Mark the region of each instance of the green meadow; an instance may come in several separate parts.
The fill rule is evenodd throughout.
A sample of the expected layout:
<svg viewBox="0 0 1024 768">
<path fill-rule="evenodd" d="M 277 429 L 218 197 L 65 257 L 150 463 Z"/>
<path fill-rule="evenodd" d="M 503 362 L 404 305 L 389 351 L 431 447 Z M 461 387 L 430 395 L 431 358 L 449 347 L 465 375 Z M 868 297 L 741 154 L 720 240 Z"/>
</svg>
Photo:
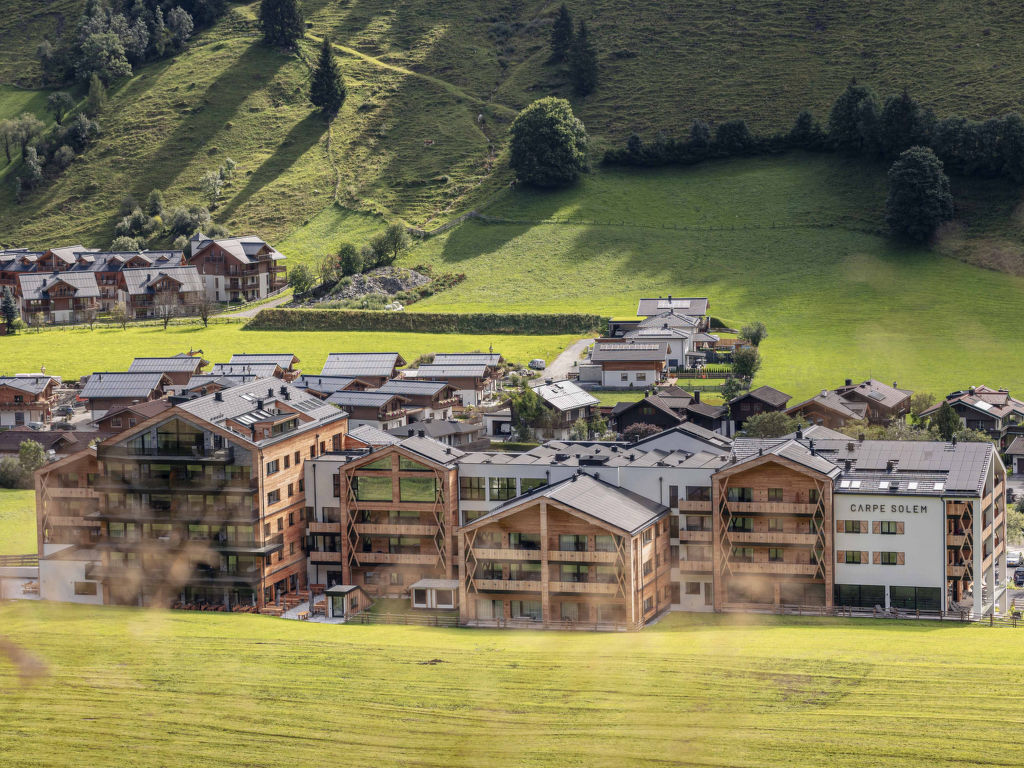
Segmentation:
<svg viewBox="0 0 1024 768">
<path fill-rule="evenodd" d="M 35 497 L 33 490 L 20 490 L 0 489 L 0 555 L 13 554 L 28 554 L 37 552 Z"/>
<path fill-rule="evenodd" d="M 185 614 L 119 608 L 19 603 L 0 606 L 0 623 L 7 642 L 19 648 L 19 667 L 0 659 L 0 751 L 8 768 L 79 765 L 158 766 L 467 766 L 823 766 L 860 767 L 1013 766 L 1019 762 L 1012 746 L 1022 674 L 1014 654 L 1006 652 L 1019 630 L 926 622 L 675 615 L 640 633 L 607 634 L 320 625 L 247 615 Z"/>
</svg>

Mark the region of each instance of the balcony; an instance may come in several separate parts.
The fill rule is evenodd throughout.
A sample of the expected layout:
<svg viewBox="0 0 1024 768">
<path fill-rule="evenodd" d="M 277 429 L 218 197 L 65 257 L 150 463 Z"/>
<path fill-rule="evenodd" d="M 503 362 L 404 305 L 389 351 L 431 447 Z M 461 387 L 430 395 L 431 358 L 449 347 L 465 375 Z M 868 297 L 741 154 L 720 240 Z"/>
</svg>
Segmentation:
<svg viewBox="0 0 1024 768">
<path fill-rule="evenodd" d="M 257 520 L 258 512 L 251 507 L 230 505 L 218 507 L 193 507 L 183 506 L 179 508 L 173 505 L 169 508 L 159 506 L 121 505 L 114 508 L 106 508 L 97 512 L 96 516 L 105 519 L 115 520 L 210 523 L 251 523 Z"/>
<path fill-rule="evenodd" d="M 405 524 L 397 523 L 358 523 L 354 525 L 355 531 L 360 534 L 398 536 L 434 536 L 439 530 L 438 525 L 410 524 Z"/>
<path fill-rule="evenodd" d="M 729 536 L 730 543 L 741 544 L 746 543 L 770 545 L 781 545 L 812 546 L 817 542 L 818 536 L 812 533 L 778 532 L 762 532 L 730 531 Z"/>
<path fill-rule="evenodd" d="M 710 560 L 680 560 L 678 564 L 678 570 L 681 572 L 709 572 L 713 570 L 713 562 Z"/>
<path fill-rule="evenodd" d="M 551 581 L 549 584 L 549 591 L 554 592 L 583 594 L 606 595 L 616 595 L 618 591 L 619 587 L 617 583 L 593 582 L 575 582 Z"/>
<path fill-rule="evenodd" d="M 109 459 L 157 459 L 161 461 L 196 461 L 212 463 L 234 464 L 234 449 L 230 447 L 216 449 L 201 447 L 191 443 L 170 443 L 161 445 L 155 452 L 151 448 L 146 450 L 126 445 L 98 446 L 97 451 L 97 456 L 100 460 Z"/>
<path fill-rule="evenodd" d="M 816 510 L 818 505 L 805 503 L 771 502 L 727 502 L 728 508 L 733 514 L 756 515 L 812 515 Z"/>
<path fill-rule="evenodd" d="M 555 562 L 598 563 L 606 563 L 613 564 L 618 561 L 618 553 L 605 551 L 578 551 L 556 550 L 549 550 L 548 555 L 548 560 Z"/>
<path fill-rule="evenodd" d="M 952 547 L 957 547 L 964 546 L 967 542 L 968 538 L 966 534 L 953 534 L 947 533 L 946 538 L 946 545 Z"/>
<path fill-rule="evenodd" d="M 692 501 L 682 500 L 678 502 L 678 510 L 681 512 L 701 512 L 709 514 L 712 512 L 712 503 L 710 500 L 704 501 Z"/>
<path fill-rule="evenodd" d="M 742 562 L 730 561 L 729 566 L 733 573 L 745 573 L 767 575 L 788 575 L 815 576 L 820 568 L 816 565 L 780 562 Z"/>
<path fill-rule="evenodd" d="M 307 523 L 307 533 L 312 534 L 336 534 L 341 533 L 341 524 L 332 522 L 319 522 L 311 521 Z"/>
<path fill-rule="evenodd" d="M 682 542 L 712 542 L 712 530 L 685 530 L 681 528 L 678 533 L 678 539 Z"/>
<path fill-rule="evenodd" d="M 342 556 L 341 552 L 334 552 L 312 551 L 307 554 L 311 563 L 342 563 Z"/>
<path fill-rule="evenodd" d="M 57 498 L 95 498 L 96 494 L 95 489 L 88 487 L 47 487 L 46 492 L 50 497 Z"/>
<path fill-rule="evenodd" d="M 502 579 L 475 579 L 474 584 L 477 592 L 490 591 L 529 592 L 538 592 L 542 591 L 543 585 L 541 581 L 533 581 Z"/>
<path fill-rule="evenodd" d="M 477 560 L 508 560 L 525 561 L 530 560 L 537 561 L 541 561 L 541 550 L 529 550 L 506 548 L 482 548 L 474 547 L 472 551 Z"/>
<path fill-rule="evenodd" d="M 422 565 L 434 565 L 438 563 L 439 555 L 435 554 L 417 554 L 399 553 L 369 552 L 356 553 L 355 557 L 360 564 L 367 563 L 399 564 Z"/>
<path fill-rule="evenodd" d="M 135 490 L 146 491 L 189 492 L 221 492 L 254 493 L 259 489 L 256 482 L 241 481 L 230 478 L 213 478 L 201 475 L 197 476 L 174 476 L 165 478 L 136 475 L 111 475 L 98 478 L 95 486 L 97 490 L 120 492 Z"/>
<path fill-rule="evenodd" d="M 967 565 L 951 565 L 947 564 L 946 569 L 946 574 L 947 578 L 963 578 L 967 572 Z"/>
</svg>

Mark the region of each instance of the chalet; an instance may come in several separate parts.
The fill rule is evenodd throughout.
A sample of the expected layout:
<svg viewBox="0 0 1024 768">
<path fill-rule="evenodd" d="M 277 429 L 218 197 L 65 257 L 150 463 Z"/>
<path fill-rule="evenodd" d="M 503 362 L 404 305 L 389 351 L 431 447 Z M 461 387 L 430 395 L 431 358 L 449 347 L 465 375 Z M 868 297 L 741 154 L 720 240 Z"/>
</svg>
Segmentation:
<svg viewBox="0 0 1024 768">
<path fill-rule="evenodd" d="M 62 380 L 58 377 L 39 375 L 19 375 L 11 377 L 0 377 L 0 427 L 10 427 L 30 424 L 35 422 L 48 423 L 51 418 L 51 409 L 54 403 L 55 391 Z"/>
<path fill-rule="evenodd" d="M 407 414 L 405 408 L 406 398 L 399 395 L 370 391 L 338 391 L 329 396 L 325 401 L 340 408 L 348 413 L 350 426 L 355 427 L 367 424 L 386 431 L 396 427 L 401 427 L 408 423 Z"/>
<path fill-rule="evenodd" d="M 286 269 L 282 263 L 285 257 L 257 236 L 246 236 L 213 240 L 197 232 L 189 241 L 190 253 L 187 264 L 197 269 L 205 286 L 207 294 L 219 302 L 249 301 L 264 298 L 271 293 L 287 286 Z"/>
<path fill-rule="evenodd" d="M 169 357 L 155 357 L 135 358 L 127 370 L 131 373 L 162 373 L 166 374 L 172 385 L 186 385 L 193 376 L 199 375 L 202 368 L 209 363 L 198 356 L 180 354 Z"/>
<path fill-rule="evenodd" d="M 679 328 L 671 328 L 666 325 L 662 327 L 640 327 L 625 332 L 621 338 L 629 341 L 645 343 L 665 343 L 667 350 L 667 363 L 669 368 L 694 367 L 704 362 L 706 356 L 704 352 L 697 351 L 694 345 L 694 337 L 699 334 Z"/>
<path fill-rule="evenodd" d="M 534 434 L 541 439 L 568 439 L 575 423 L 581 419 L 588 424 L 594 419 L 599 400 L 573 382 L 567 380 L 555 381 L 549 379 L 532 388 L 545 408 L 547 417 L 544 426 L 534 428 Z M 516 420 L 516 414 L 512 413 L 512 421 Z"/>
<path fill-rule="evenodd" d="M 127 269 L 161 269 L 167 267 L 178 267 L 183 265 L 183 254 L 179 251 L 104 252 L 83 251 L 75 253 L 75 262 L 68 270 L 74 272 L 88 272 L 95 275 L 100 292 L 100 307 L 102 311 L 109 311 L 119 300 L 123 300 L 122 292 L 124 284 L 120 274 Z"/>
<path fill-rule="evenodd" d="M 24 249 L 12 249 L 10 250 L 0 250 L 0 293 L 5 288 L 9 289 L 13 295 L 18 296 L 20 290 L 19 275 L 35 272 L 38 260 L 43 252 L 35 252 Z"/>
<path fill-rule="evenodd" d="M 587 381 L 594 381 L 604 387 L 622 389 L 645 388 L 658 383 L 664 377 L 667 363 L 668 347 L 664 342 L 654 343 L 640 343 L 599 341 L 594 344 L 588 365 L 580 367 L 580 379 Z"/>
<path fill-rule="evenodd" d="M 1024 473 L 1024 436 L 1016 436 L 1007 448 L 1005 454 L 1011 472 L 1017 474 Z"/>
<path fill-rule="evenodd" d="M 116 434 L 135 427 L 139 423 L 159 414 L 172 407 L 169 401 L 160 399 L 120 406 L 110 409 L 102 416 L 92 421 L 92 425 L 98 430 L 109 435 Z"/>
<path fill-rule="evenodd" d="M 811 398 L 786 409 L 788 415 L 800 418 L 811 424 L 822 425 L 833 429 L 845 426 L 851 422 L 867 419 L 867 406 L 865 402 L 848 400 L 833 391 L 823 389 L 820 393 Z"/>
<path fill-rule="evenodd" d="M 485 424 L 481 418 L 475 421 L 443 420 L 433 420 L 427 419 L 389 430 L 388 434 L 399 439 L 416 435 L 434 440 L 443 445 L 454 447 L 466 452 L 490 449 L 490 441 L 485 432 Z"/>
<path fill-rule="evenodd" d="M 129 318 L 140 319 L 195 314 L 197 305 L 205 301 L 205 292 L 199 276 L 194 267 L 177 266 L 160 268 L 128 269 L 121 271 L 118 300 L 124 304 Z"/>
<path fill-rule="evenodd" d="M 460 622 L 480 626 L 642 626 L 670 608 L 669 509 L 642 496 L 582 473 L 559 482 L 542 486 L 495 508 L 459 529 Z"/>
<path fill-rule="evenodd" d="M 736 397 L 729 401 L 730 416 L 736 431 L 741 430 L 747 419 L 752 416 L 767 412 L 779 412 L 784 411 L 791 396 L 769 386 L 764 385 Z"/>
<path fill-rule="evenodd" d="M 76 263 L 80 254 L 91 253 L 97 253 L 96 249 L 88 249 L 79 244 L 77 245 L 48 249 L 39 256 L 37 263 L 37 271 L 44 272 L 60 272 L 72 269 Z"/>
<path fill-rule="evenodd" d="M 459 400 L 451 386 L 443 381 L 411 379 L 395 379 L 387 382 L 373 391 L 381 393 L 396 394 L 406 398 L 406 409 L 409 421 L 414 422 L 433 420 L 443 420 L 452 418 L 454 407 L 459 404 Z"/>
<path fill-rule="evenodd" d="M 498 377 L 492 374 L 492 370 L 486 363 L 464 364 L 444 364 L 432 363 L 420 365 L 414 374 L 411 370 L 404 373 L 404 378 L 413 377 L 418 380 L 431 380 L 447 383 L 459 398 L 463 406 L 476 406 L 490 400 L 497 387 Z"/>
<path fill-rule="evenodd" d="M 0 431 L 0 457 L 18 457 L 21 444 L 26 441 L 32 441 L 40 444 L 49 457 L 62 457 L 83 450 L 97 435 L 93 432 L 80 432 L 61 430 L 34 430 L 27 427 L 20 427 L 11 429 Z"/>
<path fill-rule="evenodd" d="M 631 319 L 609 319 L 608 338 L 620 338 L 630 331 L 649 329 L 661 329 L 666 328 L 680 331 L 690 334 L 695 334 L 701 332 L 702 324 L 700 317 L 681 313 L 674 310 L 668 310 L 639 320 Z"/>
<path fill-rule="evenodd" d="M 213 376 L 220 377 L 242 377 L 247 379 L 272 377 L 285 380 L 286 372 L 279 364 L 271 362 L 263 363 L 214 363 L 208 373 Z"/>
<path fill-rule="evenodd" d="M 374 387 L 379 387 L 387 381 L 398 377 L 398 368 L 407 364 L 398 353 L 329 353 L 320 376 L 333 376 L 359 379 L 369 383 Z"/>
<path fill-rule="evenodd" d="M 92 414 L 93 419 L 98 419 L 111 409 L 162 398 L 170 382 L 169 376 L 162 373 L 97 372 L 89 377 L 79 395 L 78 399 L 85 402 Z"/>
<path fill-rule="evenodd" d="M 1018 436 L 1024 434 L 1024 403 L 1013 398 L 1006 389 L 994 389 L 983 385 L 947 394 L 945 399 L 967 428 L 986 432 L 1004 448 Z M 921 412 L 921 417 L 933 417 L 942 403 L 937 403 Z"/>
<path fill-rule="evenodd" d="M 279 366 L 283 373 L 283 378 L 287 381 L 292 381 L 299 376 L 301 372 L 296 366 L 300 361 L 298 357 L 292 354 L 270 353 L 248 354 L 233 354 L 228 364 L 235 366 L 240 365 L 260 365 L 275 364 Z"/>
<path fill-rule="evenodd" d="M 311 375 L 298 376 L 293 382 L 296 386 L 309 392 L 320 398 L 325 399 L 335 392 L 342 391 L 364 391 L 371 388 L 370 383 L 356 378 L 348 377 Z"/>
<path fill-rule="evenodd" d="M 612 410 L 611 414 L 613 425 L 618 432 L 624 432 L 632 425 L 642 423 L 666 429 L 688 422 L 713 432 L 727 432 L 727 408 L 701 402 L 701 394 L 698 390 L 692 394 L 674 385 L 655 390 L 642 400 L 634 402 L 620 402 Z"/>
<path fill-rule="evenodd" d="M 501 367 L 504 363 L 504 359 L 500 354 L 491 352 L 487 353 L 473 352 L 469 353 L 436 353 L 430 361 L 432 365 L 448 366 L 471 365 L 484 365 L 488 370 L 488 374 L 493 376 L 498 374 Z"/>
<path fill-rule="evenodd" d="M 687 298 L 673 297 L 671 295 L 664 298 L 639 298 L 636 316 L 642 318 L 648 318 L 669 313 L 691 317 L 698 321 L 697 330 L 708 330 L 710 320 L 708 316 L 709 302 L 706 297 L 694 298 Z"/>
<path fill-rule="evenodd" d="M 185 399 L 192 399 L 228 389 L 263 377 L 254 374 L 238 375 L 222 375 L 214 373 L 207 373 L 191 377 L 185 385 L 173 388 L 175 397 Z"/>
<path fill-rule="evenodd" d="M 70 323 L 83 322 L 98 313 L 100 292 L 94 273 L 56 272 L 36 272 L 19 275 L 19 292 L 21 299 L 21 314 L 24 321 L 30 324 L 35 315 L 40 314 L 46 323 Z"/>
<path fill-rule="evenodd" d="M 894 381 L 892 387 L 873 379 L 856 384 L 850 379 L 846 379 L 844 386 L 836 388 L 835 393 L 850 403 L 863 403 L 867 406 L 866 417 L 870 422 L 883 424 L 904 419 L 910 410 L 910 400 L 913 392 L 909 390 L 899 389 Z"/>
</svg>

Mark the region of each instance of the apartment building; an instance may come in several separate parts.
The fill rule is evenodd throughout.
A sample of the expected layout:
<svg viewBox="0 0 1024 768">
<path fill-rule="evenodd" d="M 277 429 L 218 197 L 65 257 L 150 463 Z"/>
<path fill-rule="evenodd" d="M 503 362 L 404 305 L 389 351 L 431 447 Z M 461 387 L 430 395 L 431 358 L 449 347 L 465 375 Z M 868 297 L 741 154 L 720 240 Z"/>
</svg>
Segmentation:
<svg viewBox="0 0 1024 768">
<path fill-rule="evenodd" d="M 418 434 L 387 445 L 357 448 L 351 440 L 349 449 L 330 452 L 306 463 L 304 476 L 309 490 L 307 527 L 309 538 L 309 581 L 316 584 L 361 586 L 370 596 L 404 596 L 421 580 L 455 580 L 457 571 L 456 529 L 458 524 L 457 461 L 465 454 Z M 455 581 L 448 586 L 454 598 Z"/>
<path fill-rule="evenodd" d="M 354 378 L 369 383 L 371 388 L 381 387 L 389 380 L 398 378 L 398 368 L 407 364 L 398 353 L 329 353 L 320 376 Z"/>
<path fill-rule="evenodd" d="M 284 256 L 258 237 L 251 235 L 213 240 L 198 232 L 190 240 L 190 255 L 186 263 L 197 269 L 209 295 L 219 302 L 248 301 L 264 298 L 270 293 L 287 286 L 286 269 L 283 265 Z"/>
<path fill-rule="evenodd" d="M 7 428 L 35 423 L 45 423 L 50 422 L 56 387 L 61 383 L 60 377 L 41 375 L 17 375 L 12 377 L 0 377 L 0 427 Z"/>
<path fill-rule="evenodd" d="M 199 274 L 194 266 L 177 266 L 173 267 L 126 269 L 120 273 L 118 298 L 125 306 L 129 318 L 137 319 L 196 314 L 198 305 L 206 300 L 206 290 Z"/>
<path fill-rule="evenodd" d="M 405 409 L 406 399 L 400 395 L 371 391 L 341 391 L 331 394 L 325 401 L 342 409 L 349 413 L 351 426 L 369 425 L 385 431 L 403 426 L 408 423 L 407 413 Z"/>
<path fill-rule="evenodd" d="M 589 381 L 607 388 L 620 389 L 647 388 L 660 382 L 664 376 L 667 368 L 668 346 L 663 342 L 642 343 L 631 340 L 609 340 L 605 339 L 596 341 L 592 349 L 589 362 L 580 366 L 580 381 Z"/>
<path fill-rule="evenodd" d="M 576 422 L 581 419 L 588 424 L 593 420 L 599 405 L 599 400 L 573 382 L 567 380 L 557 381 L 547 380 L 532 387 L 545 409 L 546 417 L 544 424 L 534 428 L 534 434 L 541 439 L 553 439 L 564 440 L 570 438 L 570 434 Z M 511 419 L 515 421 L 517 416 L 512 408 Z"/>
<path fill-rule="evenodd" d="M 27 323 L 32 323 L 37 315 L 42 317 L 45 323 L 76 323 L 85 321 L 99 311 L 101 294 L 94 274 L 73 272 L 35 272 L 18 275 L 21 317 Z"/>
<path fill-rule="evenodd" d="M 409 422 L 433 420 L 444 420 L 452 418 L 454 409 L 460 402 L 453 388 L 445 382 L 441 381 L 395 379 L 389 381 L 372 391 L 382 394 L 398 395 L 406 400 L 404 406 Z"/>
<path fill-rule="evenodd" d="M 476 406 L 490 399 L 496 390 L 500 376 L 486 362 L 466 363 L 439 363 L 435 363 L 420 365 L 416 371 L 403 371 L 403 378 L 414 378 L 418 380 L 431 380 L 446 383 L 455 392 L 463 406 Z M 454 358 L 454 355 L 447 355 L 446 358 Z"/>
<path fill-rule="evenodd" d="M 97 541 L 74 562 L 85 562 L 83 578 L 101 585 L 98 591 L 104 603 L 161 604 L 179 602 L 268 609 L 284 595 L 306 588 L 304 461 L 332 450 L 341 450 L 347 427 L 346 414 L 273 377 L 252 382 L 176 405 L 100 443 L 96 448 L 97 471 L 90 487 L 100 498 L 95 518 L 101 525 Z"/>
</svg>

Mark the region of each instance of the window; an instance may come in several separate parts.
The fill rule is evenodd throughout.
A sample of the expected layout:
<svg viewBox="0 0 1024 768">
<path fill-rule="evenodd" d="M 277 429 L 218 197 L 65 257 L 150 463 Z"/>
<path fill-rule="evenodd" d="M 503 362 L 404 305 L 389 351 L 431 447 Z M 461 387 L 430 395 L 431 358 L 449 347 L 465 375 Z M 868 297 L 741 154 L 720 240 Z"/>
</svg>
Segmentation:
<svg viewBox="0 0 1024 768">
<path fill-rule="evenodd" d="M 391 571 L 389 575 L 389 583 L 392 585 L 402 585 L 403 581 L 402 573 L 397 571 Z"/>
<path fill-rule="evenodd" d="M 809 503 L 815 504 L 819 502 L 820 498 L 820 492 L 818 488 L 813 488 L 808 491 L 808 499 Z"/>
<path fill-rule="evenodd" d="M 316 445 L 314 444 L 310 446 L 309 451 L 309 456 L 311 459 L 316 457 Z"/>
<path fill-rule="evenodd" d="M 364 501 L 392 501 L 392 486 L 390 477 L 357 476 L 352 481 L 354 494 L 357 500 Z"/>
<path fill-rule="evenodd" d="M 512 619 L 525 619 L 539 622 L 542 618 L 542 609 L 540 601 L 524 600 L 512 600 L 510 603 L 510 614 Z"/>
<path fill-rule="evenodd" d="M 881 521 L 880 526 L 880 533 L 885 534 L 897 534 L 899 533 L 897 521 Z"/>
<path fill-rule="evenodd" d="M 389 455 L 366 464 L 362 465 L 361 469 L 368 470 L 381 470 L 390 471 L 392 468 L 391 458 Z"/>
<path fill-rule="evenodd" d="M 294 541 L 289 543 L 289 553 L 290 555 L 294 555 L 295 551 L 295 543 Z"/>
<path fill-rule="evenodd" d="M 653 610 L 654 606 L 654 597 L 649 597 L 644 600 L 643 609 L 645 613 Z"/>
<path fill-rule="evenodd" d="M 485 478 L 481 477 L 460 477 L 460 498 L 463 500 L 485 500 Z"/>
<path fill-rule="evenodd" d="M 701 582 L 685 582 L 685 593 L 688 595 L 699 595 L 701 591 Z"/>
<path fill-rule="evenodd" d="M 728 526 L 728 530 L 734 532 L 753 532 L 753 518 L 747 517 L 737 517 L 731 519 Z"/>
<path fill-rule="evenodd" d="M 290 467 L 290 456 L 286 454 L 284 457 L 284 468 L 287 469 Z"/>
<path fill-rule="evenodd" d="M 268 492 L 267 497 L 267 504 L 272 505 L 278 503 L 280 500 L 280 490 L 276 490 Z"/>
<path fill-rule="evenodd" d="M 289 483 L 287 487 L 287 497 L 291 498 L 294 494 L 294 485 L 293 483 Z"/>
<path fill-rule="evenodd" d="M 855 533 L 859 534 L 861 531 L 861 521 L 855 520 L 845 520 L 844 523 L 844 533 Z"/>
<path fill-rule="evenodd" d="M 546 484 L 546 480 L 539 478 L 522 478 L 520 481 L 520 492 L 522 495 Z"/>
<path fill-rule="evenodd" d="M 489 479 L 490 500 L 505 500 L 513 498 L 516 494 L 516 482 L 514 478 L 493 477 Z"/>
<path fill-rule="evenodd" d="M 340 498 L 341 494 L 340 485 L 340 473 L 335 473 L 332 478 L 332 493 L 335 498 Z"/>
<path fill-rule="evenodd" d="M 677 485 L 669 485 L 669 507 L 673 509 L 677 508 L 679 497 L 679 489 Z"/>
<path fill-rule="evenodd" d="M 642 372 L 637 372 L 635 377 L 637 381 L 646 381 L 646 373 Z"/>
<path fill-rule="evenodd" d="M 304 478 L 300 478 L 298 482 L 298 491 L 300 492 L 304 492 Z"/>
<path fill-rule="evenodd" d="M 616 551 L 615 540 L 613 535 L 595 535 L 595 551 L 612 552 Z"/>
<path fill-rule="evenodd" d="M 559 551 L 576 551 L 583 552 L 587 551 L 587 536 L 583 535 L 561 534 L 559 537 Z"/>
<path fill-rule="evenodd" d="M 404 502 L 433 502 L 437 499 L 438 485 L 436 477 L 417 477 L 413 478 L 403 478 L 399 479 L 400 493 L 400 500 Z"/>
<path fill-rule="evenodd" d="M 288 516 L 288 523 L 289 527 L 293 526 L 294 524 L 294 513 L 289 511 Z"/>
<path fill-rule="evenodd" d="M 399 458 L 399 469 L 405 471 L 430 471 L 431 468 L 421 463 L 400 455 Z"/>
<path fill-rule="evenodd" d="M 783 502 L 783 488 L 768 488 L 768 502 Z"/>
<path fill-rule="evenodd" d="M 120 417 L 116 418 L 111 419 L 111 426 L 114 427 L 121 427 L 122 425 L 122 421 Z"/>
<path fill-rule="evenodd" d="M 81 581 L 76 581 L 74 584 L 74 594 L 77 596 L 93 596 L 97 595 L 97 582 Z"/>
<path fill-rule="evenodd" d="M 768 556 L 769 562 L 784 562 L 783 548 L 769 548 L 768 552 Z"/>
<path fill-rule="evenodd" d="M 753 501 L 753 495 L 752 488 L 746 487 L 729 487 L 727 491 L 727 501 L 732 502 L 736 502 L 749 503 Z"/>
<path fill-rule="evenodd" d="M 711 501 L 711 486 L 686 486 L 686 499 L 689 501 Z"/>
<path fill-rule="evenodd" d="M 266 463 L 266 475 L 272 475 L 278 472 L 280 468 L 279 465 L 279 461 L 275 459 L 275 460 Z"/>
<path fill-rule="evenodd" d="M 283 530 L 283 519 L 284 518 L 280 517 L 276 520 L 277 527 L 277 531 L 280 532 Z"/>
<path fill-rule="evenodd" d="M 300 463 L 300 451 L 296 450 L 294 454 L 293 460 L 295 465 L 298 466 Z"/>
<path fill-rule="evenodd" d="M 271 532 L 271 527 L 270 523 L 265 523 L 264 526 L 264 536 L 266 537 L 270 536 Z"/>
<path fill-rule="evenodd" d="M 780 519 L 775 518 L 771 518 L 768 522 L 768 527 L 769 531 L 773 531 L 780 532 L 784 530 L 783 521 Z"/>
<path fill-rule="evenodd" d="M 879 553 L 880 555 L 880 564 L 885 565 L 899 565 L 899 553 L 883 551 Z"/>
<path fill-rule="evenodd" d="M 642 564 L 642 572 L 644 576 L 648 576 L 652 574 L 654 568 L 654 564 L 652 560 L 648 560 Z"/>
<path fill-rule="evenodd" d="M 753 562 L 753 547 L 733 547 L 732 554 L 732 560 L 738 562 Z"/>
<path fill-rule="evenodd" d="M 847 564 L 860 564 L 862 561 L 862 553 L 859 551 L 854 551 L 846 550 L 845 553 L 845 557 L 843 561 Z"/>
<path fill-rule="evenodd" d="M 628 381 L 628 373 L 621 373 L 620 376 L 620 381 Z"/>
<path fill-rule="evenodd" d="M 654 532 L 652 528 L 648 528 L 642 532 L 642 543 L 645 544 L 651 543 L 653 540 Z"/>
<path fill-rule="evenodd" d="M 539 534 L 527 533 L 509 533 L 509 546 L 511 549 L 528 550 L 540 550 L 540 538 Z"/>
</svg>

